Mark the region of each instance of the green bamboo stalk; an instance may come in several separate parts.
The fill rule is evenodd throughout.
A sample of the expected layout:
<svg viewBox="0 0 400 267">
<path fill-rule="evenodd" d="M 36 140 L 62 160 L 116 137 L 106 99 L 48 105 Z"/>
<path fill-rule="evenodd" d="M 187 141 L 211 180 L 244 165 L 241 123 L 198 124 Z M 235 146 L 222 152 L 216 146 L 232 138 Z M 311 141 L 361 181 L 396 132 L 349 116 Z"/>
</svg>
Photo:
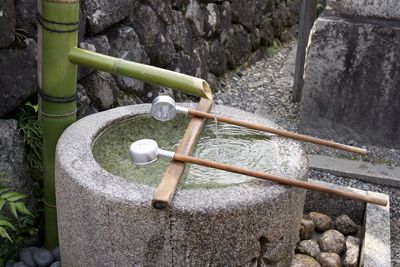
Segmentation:
<svg viewBox="0 0 400 267">
<path fill-rule="evenodd" d="M 77 74 L 77 66 L 68 62 L 68 54 L 71 48 L 77 46 L 78 38 L 77 25 L 66 25 L 62 23 L 71 23 L 79 21 L 79 0 L 42 0 L 39 4 L 39 9 L 43 18 L 41 21 L 42 25 L 42 32 L 39 41 L 39 57 L 41 55 L 41 67 L 39 79 L 41 82 L 42 96 L 40 100 L 41 105 L 40 109 L 41 121 L 43 132 L 43 156 L 44 190 L 45 234 L 44 244 L 46 248 L 53 248 L 58 245 L 58 237 L 54 172 L 55 150 L 57 141 L 63 130 L 76 120 L 76 101 L 64 102 L 60 103 L 61 98 L 69 97 L 76 94 Z"/>
<path fill-rule="evenodd" d="M 77 64 L 90 68 L 137 79 L 150 83 L 179 90 L 183 92 L 212 100 L 212 93 L 207 82 L 205 80 L 179 73 L 148 65 L 129 61 L 78 48 L 71 48 L 68 58 L 71 62 Z"/>
</svg>

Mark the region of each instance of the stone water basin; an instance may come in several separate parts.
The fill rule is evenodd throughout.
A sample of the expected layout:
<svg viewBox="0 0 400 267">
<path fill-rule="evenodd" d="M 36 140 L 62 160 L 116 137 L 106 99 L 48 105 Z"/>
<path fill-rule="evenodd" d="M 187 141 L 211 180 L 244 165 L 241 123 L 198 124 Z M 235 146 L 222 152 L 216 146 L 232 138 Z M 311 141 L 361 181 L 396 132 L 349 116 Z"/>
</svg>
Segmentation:
<svg viewBox="0 0 400 267">
<path fill-rule="evenodd" d="M 136 167 L 129 162 L 128 145 L 139 139 L 148 138 L 156 140 L 163 149 L 173 150 L 178 145 L 189 120 L 183 116 L 167 123 L 154 122 L 149 116 L 150 105 L 145 104 L 118 108 L 88 116 L 71 125 L 62 135 L 57 146 L 56 159 L 56 187 L 60 246 L 63 265 L 68 266 L 252 266 L 259 264 L 285 266 L 290 265 L 296 243 L 304 205 L 305 190 L 197 166 L 189 166 L 170 208 L 166 210 L 156 210 L 151 207 L 152 196 L 168 164 L 167 160 L 161 160 L 152 166 Z M 210 122 L 205 128 L 193 155 L 306 181 L 308 172 L 308 162 L 304 151 L 298 142 L 228 125 L 219 125 L 216 131 L 214 122 Z M 231 117 L 274 126 L 270 121 L 247 112 L 223 106 L 216 106 L 215 111 L 218 115 Z M 193 108 L 193 104 L 181 104 Z"/>
</svg>

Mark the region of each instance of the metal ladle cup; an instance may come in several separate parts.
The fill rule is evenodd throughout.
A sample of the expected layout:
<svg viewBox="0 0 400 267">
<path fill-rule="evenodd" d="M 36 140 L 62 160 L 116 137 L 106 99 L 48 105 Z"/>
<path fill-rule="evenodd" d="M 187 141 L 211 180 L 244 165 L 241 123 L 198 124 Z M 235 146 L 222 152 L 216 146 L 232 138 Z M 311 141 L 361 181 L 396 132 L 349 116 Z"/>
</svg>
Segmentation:
<svg viewBox="0 0 400 267">
<path fill-rule="evenodd" d="M 159 148 L 157 142 L 151 139 L 141 139 L 131 144 L 129 148 L 129 152 L 132 162 L 137 165 L 146 165 L 155 162 L 158 158 L 158 156 L 163 156 L 168 158 L 173 159 L 175 153 L 173 152 L 164 150 Z"/>
<path fill-rule="evenodd" d="M 153 100 L 151 110 L 151 114 L 154 119 L 161 121 L 168 121 L 172 119 L 176 116 L 177 112 L 188 114 L 189 109 L 187 108 L 176 106 L 175 102 L 171 97 L 167 96 L 158 96 Z"/>
</svg>

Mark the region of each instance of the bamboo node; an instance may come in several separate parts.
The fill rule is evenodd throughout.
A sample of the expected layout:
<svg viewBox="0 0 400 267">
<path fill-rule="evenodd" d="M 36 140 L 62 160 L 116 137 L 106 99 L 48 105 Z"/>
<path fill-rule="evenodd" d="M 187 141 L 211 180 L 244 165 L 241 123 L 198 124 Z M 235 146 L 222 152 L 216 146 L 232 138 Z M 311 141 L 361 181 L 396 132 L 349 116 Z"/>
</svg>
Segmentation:
<svg viewBox="0 0 400 267">
<path fill-rule="evenodd" d="M 44 205 L 50 208 L 55 209 L 56 209 L 56 205 L 48 204 L 50 203 L 46 202 L 46 201 L 43 197 L 42 201 L 43 200 Z"/>
<path fill-rule="evenodd" d="M 77 95 L 76 93 L 72 95 L 67 97 L 51 96 L 43 92 L 44 91 L 40 88 L 38 88 L 38 93 L 40 97 L 48 102 L 57 103 L 67 103 L 74 102 L 76 99 Z"/>
<path fill-rule="evenodd" d="M 41 115 L 49 118 L 54 118 L 67 117 L 73 115 L 75 115 L 77 113 L 77 109 L 76 108 L 73 112 L 62 114 L 49 114 L 42 111 L 41 110 Z"/>
</svg>

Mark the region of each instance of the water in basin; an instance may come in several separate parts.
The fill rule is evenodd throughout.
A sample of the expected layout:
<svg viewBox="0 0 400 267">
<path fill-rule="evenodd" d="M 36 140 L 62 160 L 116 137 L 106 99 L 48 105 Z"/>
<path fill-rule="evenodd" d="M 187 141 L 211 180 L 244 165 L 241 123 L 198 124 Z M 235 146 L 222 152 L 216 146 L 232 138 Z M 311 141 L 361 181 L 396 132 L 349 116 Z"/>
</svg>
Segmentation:
<svg viewBox="0 0 400 267">
<path fill-rule="evenodd" d="M 146 114 L 128 119 L 109 128 L 99 135 L 93 145 L 93 153 L 96 160 L 104 169 L 113 174 L 135 182 L 152 186 L 158 185 L 170 161 L 162 158 L 152 164 L 144 166 L 137 166 L 131 163 L 128 152 L 130 144 L 140 139 L 146 138 L 155 140 L 161 148 L 168 150 L 175 150 L 179 144 L 189 121 L 185 115 L 179 115 L 173 120 L 166 122 L 158 122 Z M 232 164 L 260 171 L 269 172 L 275 168 L 278 148 L 275 142 L 271 141 L 265 133 L 218 122 L 218 129 L 216 130 L 215 121 L 208 121 L 200 137 L 192 155 L 198 157 L 223 163 Z M 200 166 L 188 164 L 184 175 L 181 180 L 180 188 L 189 189 L 216 188 L 235 185 L 249 181 L 254 178 L 246 176 Z"/>
</svg>

